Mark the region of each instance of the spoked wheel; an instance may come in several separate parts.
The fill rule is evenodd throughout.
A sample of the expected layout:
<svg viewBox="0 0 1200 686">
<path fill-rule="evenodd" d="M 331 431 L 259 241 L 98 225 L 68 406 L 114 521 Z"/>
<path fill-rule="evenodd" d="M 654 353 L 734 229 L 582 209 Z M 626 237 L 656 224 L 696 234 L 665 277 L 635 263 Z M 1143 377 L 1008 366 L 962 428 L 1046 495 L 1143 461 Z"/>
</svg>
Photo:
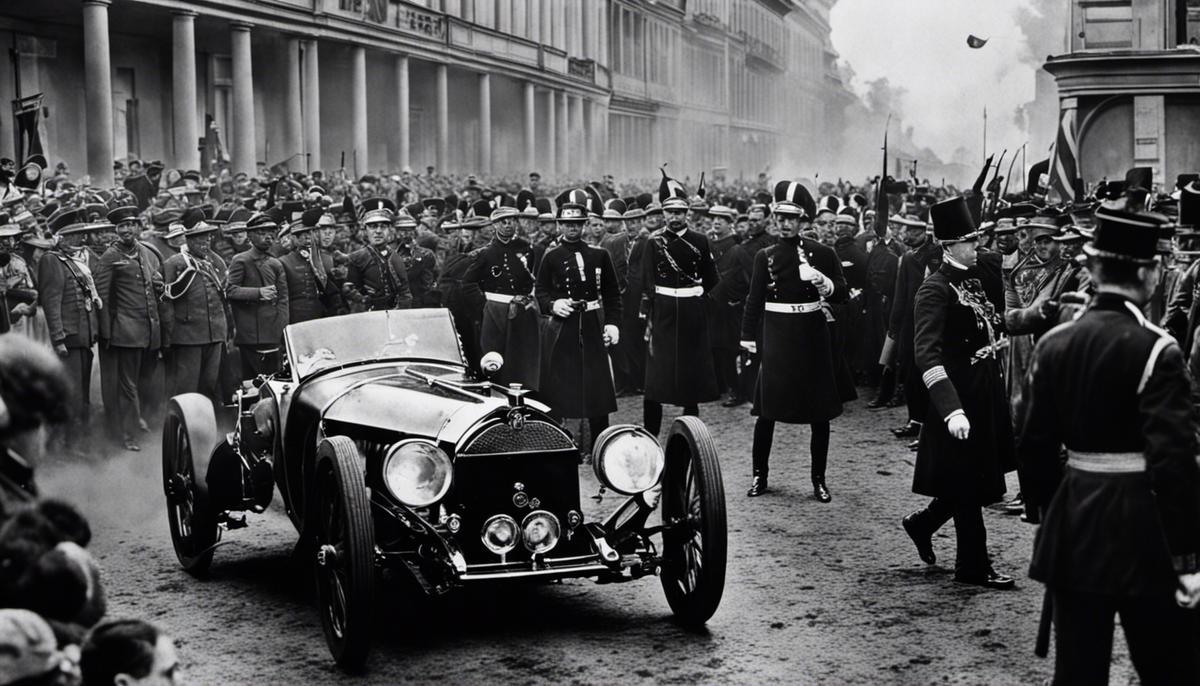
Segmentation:
<svg viewBox="0 0 1200 686">
<path fill-rule="evenodd" d="M 356 446 L 349 438 L 339 436 L 325 439 L 318 448 L 314 487 L 316 515 L 314 537 L 319 608 L 322 625 L 330 651 L 338 665 L 348 671 L 359 671 L 365 663 L 370 647 L 375 578 L 374 561 L 374 536 L 368 492 L 364 482 L 363 469 Z"/>
<path fill-rule="evenodd" d="M 213 547 L 218 539 L 217 513 L 212 509 L 205 479 L 211 453 L 219 439 L 211 401 L 201 394 L 191 393 L 173 397 L 169 402 L 163 428 L 162 443 L 163 484 L 167 502 L 168 519 L 173 546 L 179 563 L 190 575 L 201 576 L 208 570 L 213 558 Z"/>
<path fill-rule="evenodd" d="M 665 530 L 663 536 L 663 566 L 661 580 L 668 603 L 681 623 L 694 628 L 702 626 L 715 612 L 723 595 L 726 567 L 727 534 L 724 487 L 715 445 L 705 424 L 698 417 L 682 416 L 673 423 L 666 444 L 666 464 L 663 478 L 662 513 L 664 524 L 677 523 Z"/>
</svg>

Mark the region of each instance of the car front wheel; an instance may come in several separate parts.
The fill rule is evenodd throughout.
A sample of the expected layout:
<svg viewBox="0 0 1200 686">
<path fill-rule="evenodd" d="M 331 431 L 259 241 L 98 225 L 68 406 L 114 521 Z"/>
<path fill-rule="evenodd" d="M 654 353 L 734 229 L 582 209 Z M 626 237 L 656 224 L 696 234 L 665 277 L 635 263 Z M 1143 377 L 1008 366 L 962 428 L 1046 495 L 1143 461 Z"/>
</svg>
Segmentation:
<svg viewBox="0 0 1200 686">
<path fill-rule="evenodd" d="M 705 424 L 698 417 L 684 416 L 674 421 L 666 443 L 666 464 L 663 478 L 662 513 L 664 521 L 662 583 L 667 600 L 673 612 L 682 624 L 693 628 L 702 626 L 715 612 L 723 594 L 726 566 L 727 535 L 724 487 L 715 444 Z"/>
<path fill-rule="evenodd" d="M 364 482 L 362 463 L 357 448 L 349 438 L 339 436 L 325 439 L 318 448 L 314 488 L 317 517 L 315 531 L 316 576 L 320 617 L 327 644 L 337 664 L 346 671 L 358 671 L 364 666 L 370 647 L 375 580 L 374 557 L 374 536 L 368 492 Z"/>
<path fill-rule="evenodd" d="M 194 576 L 203 576 L 210 566 L 219 535 L 217 517 L 210 500 L 206 480 L 210 456 L 219 439 L 212 402 L 202 394 L 190 393 L 170 398 L 164 422 L 162 438 L 162 473 L 171 538 L 178 561 L 183 569 Z"/>
</svg>

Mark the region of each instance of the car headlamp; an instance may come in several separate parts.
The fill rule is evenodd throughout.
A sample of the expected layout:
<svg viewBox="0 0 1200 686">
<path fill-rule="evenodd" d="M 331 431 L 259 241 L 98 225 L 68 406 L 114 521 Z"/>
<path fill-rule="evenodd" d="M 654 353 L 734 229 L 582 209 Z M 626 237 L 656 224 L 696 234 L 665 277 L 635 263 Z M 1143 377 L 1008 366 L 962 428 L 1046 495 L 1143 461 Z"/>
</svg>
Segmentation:
<svg viewBox="0 0 1200 686">
<path fill-rule="evenodd" d="M 481 532 L 481 539 L 485 547 L 495 554 L 504 555 L 511 551 L 517 546 L 519 538 L 519 531 L 517 523 L 510 515 L 500 514 L 489 518 L 485 523 Z"/>
<path fill-rule="evenodd" d="M 523 543 L 531 553 L 540 554 L 547 552 L 556 546 L 560 537 L 560 524 L 556 516 L 544 510 L 537 510 L 526 516 L 522 522 Z"/>
<path fill-rule="evenodd" d="M 453 480 L 453 468 L 449 457 L 437 446 L 425 440 L 410 439 L 399 442 L 390 449 L 383 463 L 383 479 L 391 494 L 404 505 L 415 508 L 426 507 L 441 500 L 449 490 Z"/>
<path fill-rule="evenodd" d="M 608 427 L 595 441 L 593 452 L 593 464 L 596 476 L 605 486 L 618 493 L 625 495 L 633 495 L 658 485 L 664 468 L 665 456 L 657 439 L 643 428 L 630 425 Z"/>
</svg>

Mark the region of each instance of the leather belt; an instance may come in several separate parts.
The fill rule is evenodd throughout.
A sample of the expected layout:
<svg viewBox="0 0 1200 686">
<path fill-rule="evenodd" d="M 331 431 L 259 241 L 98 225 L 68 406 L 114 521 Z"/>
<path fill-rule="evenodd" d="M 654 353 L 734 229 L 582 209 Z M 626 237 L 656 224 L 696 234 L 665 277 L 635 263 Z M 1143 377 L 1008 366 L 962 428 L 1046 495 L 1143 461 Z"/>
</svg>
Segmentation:
<svg viewBox="0 0 1200 686">
<path fill-rule="evenodd" d="M 521 297 L 530 297 L 526 295 L 514 295 L 489 292 L 484 292 L 485 298 L 489 301 L 507 304 L 512 302 L 515 299 Z"/>
<path fill-rule="evenodd" d="M 703 286 L 698 285 L 684 288 L 673 288 L 662 286 L 655 286 L 655 293 L 661 295 L 678 298 L 696 297 L 700 297 L 704 295 L 704 291 Z"/>
<path fill-rule="evenodd" d="M 764 302 L 764 310 L 768 312 L 791 314 L 798 314 L 816 312 L 822 310 L 820 302 L 799 303 Z"/>
<path fill-rule="evenodd" d="M 1144 455 L 1139 452 L 1113 453 L 1091 452 L 1081 452 L 1068 450 L 1068 466 L 1077 470 L 1091 473 L 1110 474 L 1140 473 L 1146 471 L 1146 461 Z"/>
</svg>

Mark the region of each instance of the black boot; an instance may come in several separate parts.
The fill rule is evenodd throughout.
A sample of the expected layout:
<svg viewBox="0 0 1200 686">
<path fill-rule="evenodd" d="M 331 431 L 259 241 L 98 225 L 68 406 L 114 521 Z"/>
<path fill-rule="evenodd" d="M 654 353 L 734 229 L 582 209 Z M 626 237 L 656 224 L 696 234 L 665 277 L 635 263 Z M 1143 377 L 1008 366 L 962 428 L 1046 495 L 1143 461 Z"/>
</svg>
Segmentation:
<svg viewBox="0 0 1200 686">
<path fill-rule="evenodd" d="M 831 502 L 832 497 L 825 483 L 823 478 L 813 480 L 814 496 L 819 502 L 826 503 Z"/>
<path fill-rule="evenodd" d="M 936 563 L 936 556 L 932 547 L 932 536 L 920 526 L 918 519 L 924 510 L 909 514 L 902 519 L 902 526 L 916 547 L 920 559 L 927 564 L 932 565 Z"/>
<path fill-rule="evenodd" d="M 765 494 L 768 490 L 767 472 L 761 472 L 754 475 L 752 480 L 752 484 L 746 493 L 747 497 L 756 497 Z"/>
</svg>

